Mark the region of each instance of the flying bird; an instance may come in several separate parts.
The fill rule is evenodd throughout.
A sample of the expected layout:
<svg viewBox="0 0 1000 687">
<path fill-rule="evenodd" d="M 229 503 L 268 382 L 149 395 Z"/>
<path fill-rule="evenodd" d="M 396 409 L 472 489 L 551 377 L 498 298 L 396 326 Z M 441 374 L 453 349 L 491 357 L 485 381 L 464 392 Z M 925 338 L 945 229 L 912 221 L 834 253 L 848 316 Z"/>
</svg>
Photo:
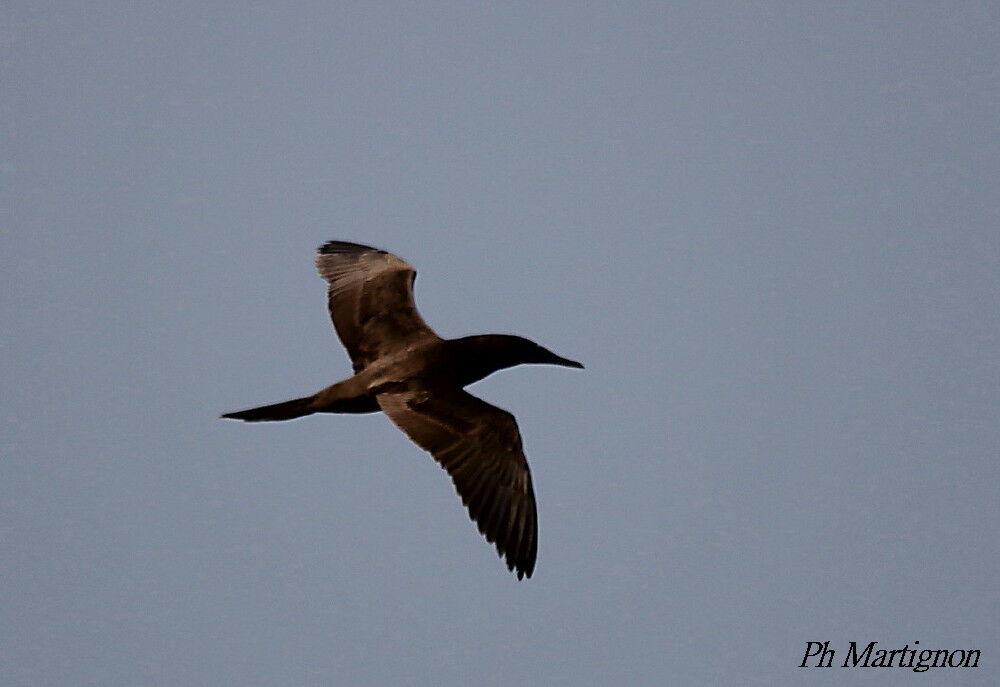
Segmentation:
<svg viewBox="0 0 1000 687">
<path fill-rule="evenodd" d="M 534 342 L 518 336 L 493 334 L 442 340 L 421 318 L 413 301 L 414 268 L 392 253 L 355 243 L 331 240 L 319 248 L 316 263 L 320 275 L 328 282 L 328 306 L 333 325 L 352 362 L 354 375 L 306 397 L 222 415 L 222 417 L 252 422 L 289 420 L 317 413 L 384 413 L 413 441 L 431 454 L 450 476 L 473 521 L 519 579 L 532 576 L 537 556 L 537 512 L 531 478 L 515 416 L 464 391 L 465 387 L 497 371 L 521 364 L 551 364 L 583 369 L 582 364 L 557 355 Z"/>
</svg>

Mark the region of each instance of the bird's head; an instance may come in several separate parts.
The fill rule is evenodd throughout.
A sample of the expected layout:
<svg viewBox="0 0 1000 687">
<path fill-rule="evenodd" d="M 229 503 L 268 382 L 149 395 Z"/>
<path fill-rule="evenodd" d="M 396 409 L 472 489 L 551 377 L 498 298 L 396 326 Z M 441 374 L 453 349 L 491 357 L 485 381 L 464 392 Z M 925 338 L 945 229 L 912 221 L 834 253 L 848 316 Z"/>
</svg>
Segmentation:
<svg viewBox="0 0 1000 687">
<path fill-rule="evenodd" d="M 559 356 L 545 348 L 525 338 L 511 335 L 490 334 L 472 336 L 449 340 L 447 344 L 450 352 L 448 358 L 451 370 L 463 386 L 482 379 L 497 371 L 523 364 L 550 364 L 578 368 L 584 368 L 581 363 Z"/>
<path fill-rule="evenodd" d="M 579 362 L 562 357 L 526 338 L 510 335 L 489 335 L 490 344 L 495 347 L 498 353 L 509 366 L 521 364 L 550 364 L 582 369 L 584 366 Z"/>
</svg>

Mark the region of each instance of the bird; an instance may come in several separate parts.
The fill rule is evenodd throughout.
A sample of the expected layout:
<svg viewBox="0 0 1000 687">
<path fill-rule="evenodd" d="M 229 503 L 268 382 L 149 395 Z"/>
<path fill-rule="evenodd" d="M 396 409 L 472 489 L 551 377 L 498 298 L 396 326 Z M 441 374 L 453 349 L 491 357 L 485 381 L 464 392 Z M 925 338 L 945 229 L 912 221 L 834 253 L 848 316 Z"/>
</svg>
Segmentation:
<svg viewBox="0 0 1000 687">
<path fill-rule="evenodd" d="M 582 369 L 583 364 L 560 356 L 524 337 L 494 333 L 443 340 L 426 324 L 416 309 L 413 293 L 416 269 L 391 252 L 356 243 L 334 240 L 319 246 L 315 266 L 328 284 L 327 301 L 333 327 L 352 361 L 353 375 L 306 397 L 224 414 L 220 417 L 251 422 L 284 421 L 319 413 L 360 414 L 382 412 L 417 445 L 429 453 L 449 475 L 473 523 L 519 580 L 532 577 L 537 559 L 538 533 L 536 499 L 519 429 L 514 415 L 465 391 L 465 387 L 503 369 L 522 364 L 549 364 Z"/>
</svg>

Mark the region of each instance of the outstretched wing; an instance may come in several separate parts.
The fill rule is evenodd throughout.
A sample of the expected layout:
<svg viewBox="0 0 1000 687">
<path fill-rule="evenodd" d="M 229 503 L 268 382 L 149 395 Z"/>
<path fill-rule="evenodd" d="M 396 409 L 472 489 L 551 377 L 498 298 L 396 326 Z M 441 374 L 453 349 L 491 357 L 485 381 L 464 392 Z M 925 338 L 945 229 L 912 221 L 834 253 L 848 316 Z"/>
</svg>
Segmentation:
<svg viewBox="0 0 1000 687">
<path fill-rule="evenodd" d="M 384 413 L 415 442 L 433 455 L 435 459 L 449 474 L 470 515 L 487 541 L 494 543 L 499 554 L 520 579 L 533 573 L 537 554 L 537 512 L 529 468 L 523 452 L 520 434 L 514 416 L 460 389 L 423 388 L 411 381 L 406 387 L 381 393 L 376 397 Z"/>
<path fill-rule="evenodd" d="M 351 359 L 356 373 L 376 359 L 404 348 L 420 340 L 438 337 L 423 321 L 415 307 L 412 288 L 416 273 L 410 265 L 391 253 L 366 246 L 342 241 L 330 241 L 319 248 L 316 262 L 319 273 L 328 283 L 328 308 L 336 331 Z"/>
</svg>

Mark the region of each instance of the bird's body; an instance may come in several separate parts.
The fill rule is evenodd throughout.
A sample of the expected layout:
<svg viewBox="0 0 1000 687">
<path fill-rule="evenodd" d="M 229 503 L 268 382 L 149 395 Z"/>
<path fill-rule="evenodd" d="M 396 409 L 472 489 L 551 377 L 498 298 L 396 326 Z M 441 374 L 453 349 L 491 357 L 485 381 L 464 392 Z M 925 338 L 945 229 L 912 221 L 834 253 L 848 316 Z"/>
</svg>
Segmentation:
<svg viewBox="0 0 1000 687">
<path fill-rule="evenodd" d="M 494 543 L 518 578 L 532 575 L 537 553 L 537 518 L 531 479 L 514 416 L 464 391 L 464 387 L 496 371 L 522 363 L 548 363 L 580 368 L 581 364 L 560 357 L 524 338 L 506 335 L 480 335 L 447 340 L 439 337 L 422 321 L 413 303 L 412 286 L 416 273 L 410 265 L 391 253 L 353 243 L 332 241 L 320 247 L 316 266 L 329 284 L 328 305 L 336 331 L 352 359 L 355 374 L 308 397 L 227 414 L 222 417 L 254 422 L 287 420 L 316 413 L 368 413 L 382 411 L 416 443 L 432 454 L 451 476 L 460 496 L 487 540 Z"/>
</svg>

